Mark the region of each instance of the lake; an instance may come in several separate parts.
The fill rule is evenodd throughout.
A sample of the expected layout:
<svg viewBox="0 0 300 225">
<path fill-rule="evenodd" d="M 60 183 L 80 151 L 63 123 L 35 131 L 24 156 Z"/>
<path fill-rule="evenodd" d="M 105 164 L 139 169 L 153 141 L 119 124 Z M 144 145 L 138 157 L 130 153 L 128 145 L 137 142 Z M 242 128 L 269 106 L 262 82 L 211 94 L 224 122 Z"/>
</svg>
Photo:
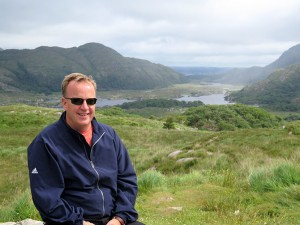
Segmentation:
<svg viewBox="0 0 300 225">
<path fill-rule="evenodd" d="M 120 99 L 113 100 L 105 99 L 100 99 L 102 98 L 98 99 L 97 104 L 96 102 L 96 107 L 110 106 L 121 105 L 126 102 L 132 102 L 136 100 Z"/>
<path fill-rule="evenodd" d="M 176 100 L 189 102 L 192 101 L 200 101 L 207 105 L 213 104 L 217 105 L 232 104 L 230 103 L 223 98 L 225 98 L 225 94 L 210 94 L 212 95 L 198 96 L 184 96 L 176 99 Z M 127 102 L 132 102 L 136 100 L 120 99 L 113 100 L 105 99 L 98 99 L 96 106 L 96 107 L 113 106 L 120 105 Z"/>
<path fill-rule="evenodd" d="M 214 105 L 218 105 L 233 104 L 225 100 L 225 94 L 210 94 L 212 95 L 196 96 L 184 96 L 176 99 L 176 100 L 189 102 L 192 101 L 200 101 L 207 105 L 216 104 Z"/>
</svg>

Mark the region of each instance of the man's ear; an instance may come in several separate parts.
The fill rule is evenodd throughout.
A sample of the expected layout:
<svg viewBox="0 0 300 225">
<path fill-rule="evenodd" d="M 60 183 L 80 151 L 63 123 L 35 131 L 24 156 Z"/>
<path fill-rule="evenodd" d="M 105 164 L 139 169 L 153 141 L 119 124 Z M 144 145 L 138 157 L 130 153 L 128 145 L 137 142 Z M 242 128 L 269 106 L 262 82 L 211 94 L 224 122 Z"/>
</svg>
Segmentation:
<svg viewBox="0 0 300 225">
<path fill-rule="evenodd" d="M 62 108 L 63 107 L 66 112 L 67 109 L 67 101 L 63 96 L 61 99 Z"/>
</svg>

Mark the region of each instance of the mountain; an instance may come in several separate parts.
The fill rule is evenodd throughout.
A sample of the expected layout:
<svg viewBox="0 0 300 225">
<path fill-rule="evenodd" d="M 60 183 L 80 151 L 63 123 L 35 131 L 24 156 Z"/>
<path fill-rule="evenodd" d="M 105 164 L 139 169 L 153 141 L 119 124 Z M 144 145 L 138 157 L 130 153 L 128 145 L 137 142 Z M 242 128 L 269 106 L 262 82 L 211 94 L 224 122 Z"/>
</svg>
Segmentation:
<svg viewBox="0 0 300 225">
<path fill-rule="evenodd" d="M 260 80 L 263 75 L 264 72 L 262 67 L 261 67 L 253 66 L 255 67 L 245 68 L 235 68 L 231 70 L 224 73 L 211 76 L 207 76 L 203 79 L 201 80 L 211 82 L 228 84 L 241 85 L 249 84 L 254 83 L 259 80 Z"/>
<path fill-rule="evenodd" d="M 168 67 L 159 64 L 155 64 L 145 60 L 133 58 L 124 57 L 116 51 L 101 44 L 95 43 L 89 43 L 78 47 L 68 48 L 42 46 L 32 50 L 28 49 L 19 50 L 13 49 L 0 51 L 0 91 L 28 91 L 28 90 L 47 93 L 60 91 L 60 85 L 62 80 L 65 75 L 73 72 L 79 72 L 93 76 L 101 90 L 134 89 L 150 89 L 164 87 L 174 84 L 187 82 L 187 77 L 179 73 Z"/>
<path fill-rule="evenodd" d="M 193 77 L 197 78 L 197 76 L 203 76 L 215 74 L 221 74 L 226 72 L 232 69 L 233 68 L 225 67 L 187 67 L 179 66 L 170 67 L 178 72 L 186 75 L 190 77 L 189 78 Z"/>
<path fill-rule="evenodd" d="M 266 67 L 266 68 L 271 69 L 283 68 L 293 64 L 300 63 L 300 44 L 299 44 L 292 47 L 286 51 L 275 61 L 267 66 Z"/>
<path fill-rule="evenodd" d="M 273 110 L 284 111 L 300 111 L 300 63 L 291 65 L 285 68 L 278 69 L 272 73 L 264 80 L 251 85 L 245 87 L 240 91 L 231 94 L 227 96 L 227 100 L 247 104 L 257 105 L 269 108 Z M 277 61 L 277 63 L 281 63 L 284 61 Z"/>
<path fill-rule="evenodd" d="M 213 82 L 222 83 L 237 84 L 241 84 L 245 85 L 248 84 L 252 84 L 265 79 L 273 72 L 278 69 L 286 67 L 293 64 L 300 63 L 300 44 L 299 44 L 292 47 L 286 51 L 276 60 L 270 64 L 264 67 L 237 68 L 228 71 L 222 74 L 218 74 L 213 76 L 207 76 L 202 80 Z"/>
</svg>

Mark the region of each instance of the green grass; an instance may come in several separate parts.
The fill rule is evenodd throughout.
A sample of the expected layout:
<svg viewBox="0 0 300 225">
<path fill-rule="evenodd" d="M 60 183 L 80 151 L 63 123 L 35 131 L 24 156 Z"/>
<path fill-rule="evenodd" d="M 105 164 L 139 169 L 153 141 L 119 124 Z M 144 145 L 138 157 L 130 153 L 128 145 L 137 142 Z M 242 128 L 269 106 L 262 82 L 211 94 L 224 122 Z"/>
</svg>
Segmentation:
<svg viewBox="0 0 300 225">
<path fill-rule="evenodd" d="M 172 130 L 163 129 L 163 119 L 148 119 L 134 115 L 130 115 L 115 108 L 109 111 L 97 110 L 97 119 L 114 127 L 126 145 L 138 174 L 139 193 L 136 206 L 139 212 L 141 221 L 148 225 L 159 225 L 178 224 L 182 225 L 209 224 L 300 224 L 300 139 L 298 135 L 291 134 L 287 128 L 249 129 L 217 132 L 199 131 L 174 122 L 176 129 Z M 22 105 L 0 106 L 0 222 L 17 221 L 27 218 L 40 219 L 32 203 L 30 195 L 27 166 L 27 147 L 34 137 L 42 129 L 59 118 L 61 111 L 56 109 L 38 108 Z M 177 150 L 181 151 L 178 155 L 171 157 L 167 156 Z M 178 160 L 192 157 L 192 161 L 182 162 Z"/>
<path fill-rule="evenodd" d="M 250 174 L 249 178 L 249 182 L 252 189 L 258 192 L 268 192 L 268 191 L 272 192 L 279 191 L 287 187 L 295 185 L 300 185 L 300 168 L 298 165 L 294 165 L 290 162 L 283 162 L 283 163 L 266 167 L 259 168 L 255 170 Z"/>
</svg>

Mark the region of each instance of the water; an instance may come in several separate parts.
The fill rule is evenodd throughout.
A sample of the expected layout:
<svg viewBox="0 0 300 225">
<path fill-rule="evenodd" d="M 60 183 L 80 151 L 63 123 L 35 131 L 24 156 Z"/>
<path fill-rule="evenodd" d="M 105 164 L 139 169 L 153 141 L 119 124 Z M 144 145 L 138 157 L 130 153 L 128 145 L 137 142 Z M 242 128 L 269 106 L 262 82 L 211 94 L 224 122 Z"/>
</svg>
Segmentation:
<svg viewBox="0 0 300 225">
<path fill-rule="evenodd" d="M 188 95 L 178 98 L 174 99 L 176 100 L 189 102 L 192 101 L 200 101 L 207 105 L 214 104 L 219 105 L 232 104 L 224 99 L 225 97 L 225 92 L 221 94 L 215 94 L 200 96 L 188 96 Z M 96 104 L 96 108 L 97 107 L 114 106 L 121 105 L 124 103 L 129 102 L 133 102 L 136 100 L 123 99 L 119 99 L 109 100 L 111 99 L 98 98 L 98 100 Z M 57 105 L 56 107 L 61 108 L 60 103 L 60 99 L 54 99 L 46 101 L 52 104 L 57 102 L 58 107 Z M 213 84 L 216 85 L 218 84 Z M 51 106 L 54 107 L 56 106 Z"/>
<path fill-rule="evenodd" d="M 189 102 L 190 101 L 200 101 L 204 103 L 206 105 L 212 105 L 210 104 L 220 105 L 231 104 L 231 103 L 225 100 L 225 94 L 210 94 L 212 95 L 198 96 L 184 96 L 176 99 L 176 100 Z"/>
<path fill-rule="evenodd" d="M 230 103 L 223 98 L 225 98 L 225 94 L 210 94 L 212 95 L 198 96 L 184 96 L 176 99 L 176 100 L 189 102 L 192 101 L 200 101 L 207 105 L 213 104 L 218 105 L 232 104 Z M 126 102 L 132 102 L 136 100 L 120 99 L 113 100 L 105 99 L 98 99 L 96 106 L 97 107 L 112 106 L 121 105 Z"/>
<path fill-rule="evenodd" d="M 111 106 L 121 105 L 126 102 L 132 102 L 136 100 L 120 99 L 113 100 L 105 99 L 98 99 L 97 104 L 96 102 L 96 107 Z"/>
<path fill-rule="evenodd" d="M 206 105 L 210 105 L 214 104 L 216 105 L 220 105 L 233 104 L 225 100 L 225 94 L 228 88 L 227 86 L 225 87 L 223 87 L 223 93 L 214 94 L 199 96 L 188 96 L 188 95 L 180 97 L 181 98 L 176 98 L 176 100 L 189 102 L 192 101 L 200 101 L 204 103 Z M 98 99 L 97 104 L 96 106 L 99 107 L 108 106 L 112 106 L 121 105 L 126 102 L 132 102 L 136 100 L 120 99 L 113 100 L 105 99 Z M 212 84 L 208 84 L 208 86 L 213 86 L 211 87 L 218 86 L 223 86 L 223 84 L 214 83 Z"/>
</svg>

